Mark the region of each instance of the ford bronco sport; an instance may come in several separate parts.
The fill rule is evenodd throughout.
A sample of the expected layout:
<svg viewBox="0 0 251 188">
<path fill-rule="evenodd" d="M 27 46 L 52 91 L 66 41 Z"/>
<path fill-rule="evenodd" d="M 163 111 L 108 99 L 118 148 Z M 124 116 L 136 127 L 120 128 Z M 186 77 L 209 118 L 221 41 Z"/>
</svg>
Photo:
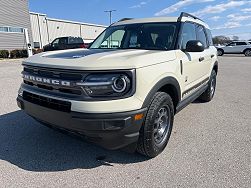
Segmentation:
<svg viewBox="0 0 251 188">
<path fill-rule="evenodd" d="M 111 25 L 93 42 L 89 49 L 70 50 L 44 53 L 33 56 L 23 62 L 23 82 L 19 91 L 17 100 L 18 106 L 31 116 L 46 126 L 83 135 L 86 139 L 96 143 L 108 149 L 119 149 L 136 150 L 140 153 L 149 157 L 154 157 L 161 153 L 166 146 L 171 134 L 175 114 L 191 102 L 198 98 L 204 101 L 211 101 L 215 93 L 216 77 L 218 71 L 217 50 L 213 45 L 209 26 L 199 19 L 187 13 L 183 13 L 178 17 L 139 19 L 124 19 Z"/>
</svg>

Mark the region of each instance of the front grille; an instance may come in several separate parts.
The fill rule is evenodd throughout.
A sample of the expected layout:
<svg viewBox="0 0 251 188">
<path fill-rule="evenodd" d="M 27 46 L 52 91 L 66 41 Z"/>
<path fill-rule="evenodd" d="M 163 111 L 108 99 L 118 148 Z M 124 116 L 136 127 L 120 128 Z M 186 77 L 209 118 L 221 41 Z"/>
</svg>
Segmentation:
<svg viewBox="0 0 251 188">
<path fill-rule="evenodd" d="M 41 96 L 24 91 L 23 94 L 23 99 L 34 104 L 35 104 L 48 108 L 60 111 L 66 112 L 70 112 L 71 110 L 71 103 L 66 101 L 62 101 Z"/>
<path fill-rule="evenodd" d="M 51 79 L 62 80 L 72 81 L 75 82 L 79 82 L 83 79 L 84 73 L 78 71 L 74 71 L 70 73 L 64 70 L 53 69 L 47 68 L 28 66 L 24 66 L 23 74 L 28 74 L 33 76 Z M 79 87 L 70 87 L 54 85 L 43 83 L 39 83 L 35 81 L 31 80 L 25 80 L 24 78 L 24 84 L 41 89 L 52 91 L 64 94 L 76 95 L 80 96 L 83 94 L 83 90 Z"/>
<path fill-rule="evenodd" d="M 50 69 L 38 67 L 25 66 L 24 68 L 24 72 L 30 73 L 30 74 L 43 77 L 50 78 L 61 79 L 74 81 L 76 80 L 80 80 L 84 77 L 83 76 L 82 74 L 78 72 L 74 73 L 69 73 L 65 71 L 61 71 L 54 69 Z"/>
</svg>

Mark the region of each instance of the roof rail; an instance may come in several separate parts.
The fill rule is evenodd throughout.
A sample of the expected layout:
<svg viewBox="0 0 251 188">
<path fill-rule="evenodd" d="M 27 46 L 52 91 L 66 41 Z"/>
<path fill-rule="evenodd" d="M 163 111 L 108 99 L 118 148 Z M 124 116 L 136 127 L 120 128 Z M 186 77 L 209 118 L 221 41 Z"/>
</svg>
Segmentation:
<svg viewBox="0 0 251 188">
<path fill-rule="evenodd" d="M 203 20 L 197 17 L 185 12 L 181 12 L 181 13 L 178 19 L 179 23 L 181 21 L 183 17 L 186 17 L 195 19 L 205 22 Z"/>
<path fill-rule="evenodd" d="M 122 18 L 122 19 L 117 22 L 120 22 L 130 20 L 134 19 L 132 18 Z"/>
</svg>

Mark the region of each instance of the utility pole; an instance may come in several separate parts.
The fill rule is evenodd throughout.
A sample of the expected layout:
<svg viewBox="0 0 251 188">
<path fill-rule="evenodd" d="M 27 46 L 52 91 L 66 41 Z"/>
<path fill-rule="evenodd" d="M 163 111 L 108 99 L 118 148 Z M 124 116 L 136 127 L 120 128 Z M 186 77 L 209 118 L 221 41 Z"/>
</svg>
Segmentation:
<svg viewBox="0 0 251 188">
<path fill-rule="evenodd" d="M 117 10 L 107 10 L 103 12 L 109 13 L 110 19 L 110 26 L 112 23 L 112 12 L 115 12 Z"/>
</svg>

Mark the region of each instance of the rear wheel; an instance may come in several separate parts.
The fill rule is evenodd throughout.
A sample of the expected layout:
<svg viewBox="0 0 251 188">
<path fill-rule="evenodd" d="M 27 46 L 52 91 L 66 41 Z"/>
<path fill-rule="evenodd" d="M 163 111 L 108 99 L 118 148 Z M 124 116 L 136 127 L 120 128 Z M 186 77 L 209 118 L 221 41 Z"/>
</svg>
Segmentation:
<svg viewBox="0 0 251 188">
<path fill-rule="evenodd" d="M 174 114 L 174 108 L 173 104 L 172 99 L 167 93 L 161 92 L 157 92 L 154 96 L 148 110 L 144 124 L 141 129 L 137 148 L 137 151 L 142 154 L 146 156 L 151 158 L 155 157 L 161 153 L 165 148 L 167 144 L 171 134 L 173 124 Z"/>
<path fill-rule="evenodd" d="M 218 56 L 223 56 L 224 55 L 224 51 L 222 49 L 218 49 L 217 52 Z"/>
<path fill-rule="evenodd" d="M 251 56 L 251 49 L 248 49 L 244 51 L 244 55 L 247 56 Z"/>
<path fill-rule="evenodd" d="M 216 87 L 216 75 L 217 77 L 215 70 L 213 70 L 211 74 L 211 75 L 210 79 L 208 83 L 208 87 L 206 91 L 198 98 L 202 100 L 202 101 L 209 102 L 213 99 L 215 93 Z"/>
</svg>

